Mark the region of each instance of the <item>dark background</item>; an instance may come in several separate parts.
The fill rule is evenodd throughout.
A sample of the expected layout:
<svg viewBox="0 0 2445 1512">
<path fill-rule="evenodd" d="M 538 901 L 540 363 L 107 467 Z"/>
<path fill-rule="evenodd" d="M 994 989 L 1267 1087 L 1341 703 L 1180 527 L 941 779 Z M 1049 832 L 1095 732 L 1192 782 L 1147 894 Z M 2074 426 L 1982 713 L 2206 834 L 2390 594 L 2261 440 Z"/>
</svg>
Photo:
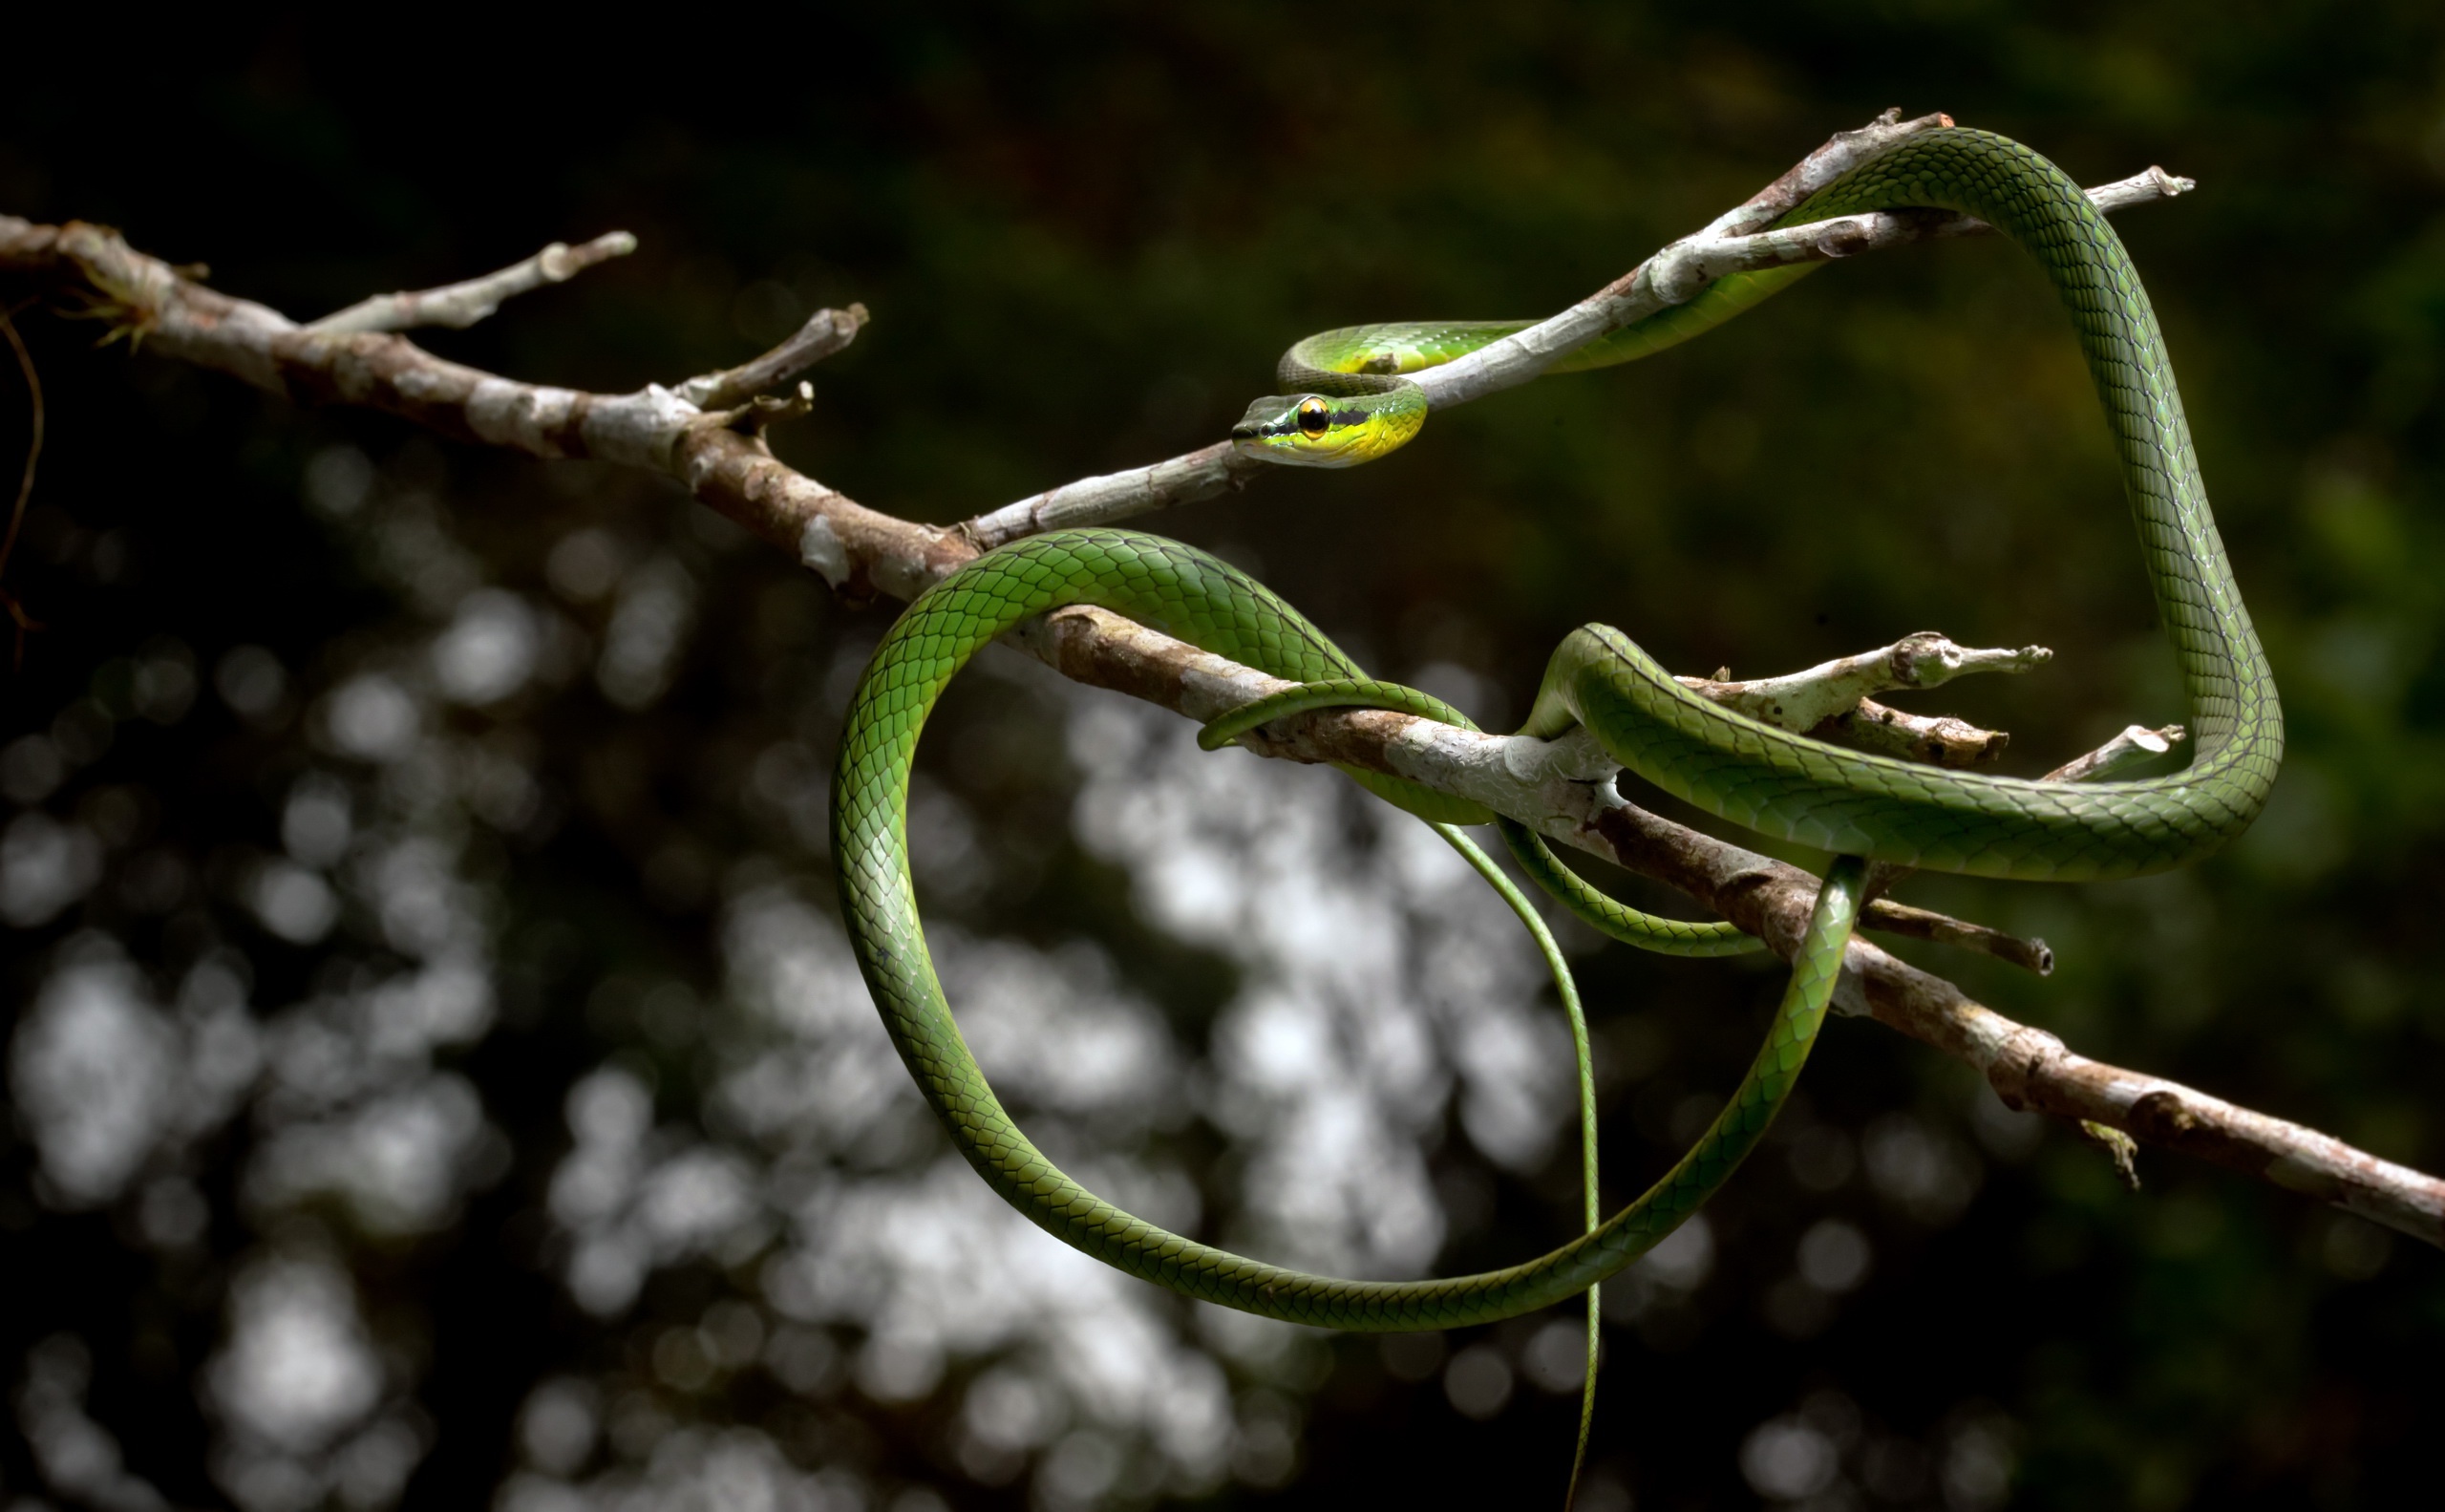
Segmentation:
<svg viewBox="0 0 2445 1512">
<path fill-rule="evenodd" d="M 449 282 L 617 225 L 634 255 L 433 349 L 524 379 L 619 392 L 744 360 L 809 310 L 861 300 L 875 313 L 779 453 L 861 502 L 927 522 L 1214 439 L 1301 333 L 1337 323 L 1542 313 L 1896 103 L 2037 146 L 2088 183 L 2163 164 L 2197 195 L 2118 217 L 2163 319 L 2227 543 L 2285 692 L 2292 746 L 2272 807 L 2232 852 L 2174 878 L 2057 890 L 1924 878 L 1904 896 L 2045 938 L 2061 957 L 2049 980 L 1954 954 L 1906 952 L 2083 1051 L 2327 1130 L 2393 1161 L 2445 1167 L 2445 987 L 2434 965 L 2445 800 L 2445 35 L 2433 6 L 1235 7 L 1180 20 L 1134 8 L 1039 5 L 960 21 L 906 7 L 805 24 L 744 11 L 696 17 L 615 62 L 562 36 L 366 38 L 282 25 L 230 36 L 39 37 L 11 52 L 0 92 L 0 212 L 121 226 L 134 245 L 303 319 L 372 292 Z M 22 309 L 51 427 L 34 510 L 4 582 L 45 624 L 5 686 L 9 832 L 79 879 L 5 935 L 16 1113 L 0 1161 L 1 1327 L 20 1431 L 0 1446 L 0 1485 L 108 1505 L 36 1461 L 72 1395 L 173 1503 L 469 1505 L 494 1497 L 535 1450 L 538 1383 L 628 1407 L 629 1430 L 558 1464 L 574 1499 L 678 1498 L 670 1437 L 778 1447 L 801 1505 L 1147 1504 L 1161 1477 L 1043 1469 L 1058 1451 L 962 1457 L 962 1392 L 996 1364 L 956 1351 L 932 1389 L 894 1400 L 813 1368 L 691 1368 L 691 1340 L 762 1307 L 759 1250 L 674 1254 L 628 1305 L 589 1310 L 563 1284 L 571 1243 L 550 1184 L 571 1156 L 570 1089 L 606 1067 L 650 1090 L 658 1126 L 748 1151 L 709 1108 L 747 1030 L 725 1029 L 723 948 L 746 890 L 776 884 L 829 907 L 817 821 L 845 682 L 889 608 L 850 611 L 670 489 L 591 465 L 538 466 L 358 414 L 306 411 L 100 335 L 50 305 Z M 2383 1506 L 2434 1482 L 2445 1283 L 2433 1251 L 2210 1167 L 2143 1154 L 2144 1191 L 2067 1131 L 2010 1119 L 1964 1069 L 1872 1026 L 1836 1022 L 1806 1078 L 1805 1106 L 1712 1209 L 1712 1269 L 1609 1331 L 1593 1456 L 1598 1501 L 1645 1506 Z M 1515 718 L 1557 637 L 1588 619 L 1622 624 L 1669 666 L 1777 671 L 1939 627 L 1967 645 L 2045 643 L 2057 659 L 1920 699 L 2015 734 L 2010 769 L 2031 774 L 2130 723 L 2180 717 L 2105 440 L 2065 324 L 2024 260 L 1990 242 L 1911 247 L 1823 273 L 1705 341 L 1627 370 L 1541 383 L 1440 417 L 1408 452 L 1357 474 L 1274 478 L 1148 523 L 1256 564 L 1280 591 L 1393 676 L 1425 666 Z M 436 836 L 439 884 L 476 900 L 484 1022 L 409 1054 L 483 1129 L 453 1145 L 447 1196 L 412 1222 L 266 1173 L 293 1131 L 388 1093 L 340 1077 L 308 1109 L 281 1057 L 427 965 L 373 867 L 332 859 L 337 924 L 266 923 L 308 772 L 350 795 L 360 860 L 402 837 Z M 1045 681 L 1016 673 L 963 688 L 926 758 L 993 886 L 942 886 L 941 910 L 975 935 L 1112 961 L 1192 1058 L 1239 987 L 1228 954 L 1149 924 L 1131 875 L 1071 837 L 1075 713 Z M 1243 1357 L 1215 1345 L 1240 1415 L 1223 1503 L 1541 1501 L 1558 1494 L 1574 1399 L 1526 1382 L 1483 1422 L 1452 1407 L 1431 1352 L 1365 1338 Z M 46 988 L 79 969 L 154 1004 L 185 1065 L 210 962 L 242 981 L 264 1065 L 208 1116 L 141 1138 L 82 1189 L 62 1186 L 38 1105 L 34 1022 Z M 1607 1050 L 1607 1165 L 1625 1195 L 1678 1149 L 1676 1107 L 1731 1083 L 1773 976 L 1589 952 L 1581 966 Z M 287 1440 L 218 1395 L 250 1277 L 340 1276 L 381 1362 L 381 1445 L 302 1428 Z M 474 602 L 555 627 L 515 694 L 489 704 L 415 696 L 460 766 L 443 795 L 330 731 L 351 679 L 416 667 Z M 1429 1139 L 1451 1269 L 1514 1258 L 1570 1230 L 1573 1156 L 1500 1172 L 1456 1127 Z M 1218 1225 L 1235 1209 L 1231 1139 L 1203 1118 L 1129 1139 L 1192 1173 Z M 676 591 L 691 628 L 665 671 L 604 672 L 613 619 Z M 1874 1257 L 1857 1289 L 1806 1289 L 1795 1256 L 1827 1220 Z M 573 592 L 584 564 L 553 555 L 587 527 L 625 568 L 617 590 Z M 285 693 L 248 714 L 235 647 L 286 669 Z M 845 1161 L 924 1169 L 940 1156 L 925 1131 Z M 0 374 L 0 460 L 26 437 L 23 393 Z"/>
</svg>

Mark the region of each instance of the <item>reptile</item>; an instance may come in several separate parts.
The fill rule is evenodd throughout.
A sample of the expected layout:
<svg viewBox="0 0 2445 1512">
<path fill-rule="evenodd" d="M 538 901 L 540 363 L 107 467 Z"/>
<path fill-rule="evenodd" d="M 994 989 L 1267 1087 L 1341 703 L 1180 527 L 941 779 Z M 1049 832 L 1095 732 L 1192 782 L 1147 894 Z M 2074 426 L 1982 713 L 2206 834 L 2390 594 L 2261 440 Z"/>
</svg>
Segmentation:
<svg viewBox="0 0 2445 1512">
<path fill-rule="evenodd" d="M 919 734 L 941 690 L 978 649 L 1030 618 L 1067 605 L 1092 603 L 1300 686 L 1243 707 L 1203 733 L 1210 745 L 1303 708 L 1361 704 L 1454 718 L 1426 695 L 1372 679 L 1264 586 L 1195 548 L 1142 533 L 1107 529 L 1055 530 L 988 552 L 925 590 L 884 635 L 855 695 L 836 769 L 833 849 L 840 896 L 860 965 L 894 1043 L 960 1152 L 1004 1199 L 1054 1236 L 1123 1270 L 1184 1295 L 1287 1321 L 1362 1331 L 1442 1330 L 1512 1316 L 1584 1292 L 1670 1234 L 1751 1151 L 1797 1078 L 1834 992 L 1871 862 L 2015 879 L 2073 882 L 2134 876 L 2195 862 L 2238 835 L 2265 804 L 2285 740 L 2276 689 L 2217 531 L 2153 307 L 2118 237 L 2073 180 L 2030 148 L 1991 134 L 1947 126 L 1907 138 L 1839 177 L 1781 220 L 1784 225 L 1877 209 L 1930 208 L 1980 217 L 2035 257 L 2068 309 L 2112 429 L 2147 572 L 2191 706 L 2192 759 L 2184 770 L 2140 779 L 2073 785 L 1932 768 L 1827 745 L 1726 710 L 1685 688 L 1619 629 L 1593 624 L 1573 632 L 1554 653 L 1521 735 L 1548 739 L 1584 726 L 1620 766 L 1720 819 L 1833 855 L 1765 1043 L 1725 1108 L 1678 1162 L 1642 1195 L 1571 1242 L 1519 1265 L 1477 1274 L 1404 1282 L 1308 1275 L 1167 1232 L 1089 1193 L 1040 1153 L 1005 1112 L 962 1039 L 928 957 L 908 873 L 904 808 Z M 1232 435 L 1240 450 L 1292 464 L 1348 466 L 1385 455 L 1419 435 L 1428 397 L 1406 374 L 1481 348 L 1527 322 L 1363 327 L 1304 339 L 1282 361 L 1287 394 L 1258 400 Z M 1802 265 L 1719 279 L 1693 299 L 1579 350 L 1552 372 L 1641 357 L 1720 324 L 1807 271 Z M 1675 926 L 1598 899 L 1516 820 L 1502 834 L 1533 877 L 1612 933 L 1697 954 L 1751 947 L 1726 925 Z M 1443 828 L 1496 819 L 1483 808 L 1379 773 L 1359 772 L 1369 789 Z"/>
</svg>

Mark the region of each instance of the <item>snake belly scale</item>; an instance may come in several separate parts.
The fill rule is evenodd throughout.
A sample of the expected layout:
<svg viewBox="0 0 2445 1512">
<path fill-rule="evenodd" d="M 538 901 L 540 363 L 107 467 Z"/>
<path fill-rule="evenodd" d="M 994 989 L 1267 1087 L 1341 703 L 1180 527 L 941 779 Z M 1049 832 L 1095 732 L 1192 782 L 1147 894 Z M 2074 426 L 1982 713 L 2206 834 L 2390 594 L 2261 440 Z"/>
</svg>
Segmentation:
<svg viewBox="0 0 2445 1512">
<path fill-rule="evenodd" d="M 2219 540 L 2153 310 L 2118 238 L 2070 179 L 2028 147 L 1984 133 L 1947 128 L 1911 138 L 1835 181 L 1784 220 L 1788 224 L 1867 209 L 1930 207 L 1979 215 L 2037 257 L 2070 311 L 2115 436 L 2147 571 L 2192 704 L 2193 761 L 2181 772 L 2144 780 L 2071 786 L 1938 770 L 1822 745 L 1726 711 L 1685 690 L 1620 630 L 1590 625 L 1557 650 L 1523 734 L 1547 738 L 1583 724 L 1622 766 L 1723 819 L 1836 853 L 1765 1044 L 1721 1116 L 1653 1188 L 1584 1236 L 1526 1264 L 1476 1275 L 1402 1283 L 1306 1276 L 1163 1231 L 1087 1193 L 1036 1150 L 1003 1110 L 961 1037 L 926 951 L 907 868 L 904 803 L 919 731 L 942 688 L 981 646 L 1030 617 L 1068 604 L 1095 604 L 1284 679 L 1349 685 L 1329 702 L 1400 702 L 1407 691 L 1375 683 L 1263 586 L 1200 551 L 1149 535 L 1113 530 L 1055 531 L 991 551 L 924 593 L 884 637 L 854 699 L 835 777 L 834 860 L 842 905 L 861 968 L 896 1046 L 959 1149 L 1003 1198 L 1063 1241 L 1133 1274 L 1190 1296 L 1289 1321 L 1357 1330 L 1435 1330 L 1510 1316 L 1569 1297 L 1626 1266 L 1686 1219 L 1753 1147 L 1796 1080 L 1833 991 L 1859 905 L 1865 859 L 1996 877 L 2067 881 L 2137 875 L 2191 862 L 2236 836 L 2263 807 L 2283 750 L 2282 719 L 2272 679 Z M 1424 394 L 1401 375 L 1519 328 L 1503 325 L 1361 329 L 1364 339 L 1305 341 L 1292 352 L 1318 391 L 1258 401 L 1234 435 L 1241 446 L 1325 466 L 1362 460 L 1409 440 L 1425 420 Z M 1723 280 L 1693 302 L 1616 334 L 1596 356 L 1626 361 L 1719 323 L 1798 275 L 1783 269 Z M 1370 773 L 1371 789 L 1433 820 L 1470 820 L 1445 798 Z M 1240 713 L 1241 722 L 1294 706 L 1296 691 Z"/>
</svg>

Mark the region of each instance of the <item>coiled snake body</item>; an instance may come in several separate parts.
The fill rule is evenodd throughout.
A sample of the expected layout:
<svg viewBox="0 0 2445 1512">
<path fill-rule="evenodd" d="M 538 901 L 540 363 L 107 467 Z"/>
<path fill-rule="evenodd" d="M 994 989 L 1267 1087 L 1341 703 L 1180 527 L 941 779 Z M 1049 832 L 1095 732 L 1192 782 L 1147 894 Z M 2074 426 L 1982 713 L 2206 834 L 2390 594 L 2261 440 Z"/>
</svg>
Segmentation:
<svg viewBox="0 0 2445 1512">
<path fill-rule="evenodd" d="M 1196 549 L 1137 532 L 1068 529 L 991 551 L 923 594 L 884 637 L 854 698 L 836 774 L 833 850 L 842 905 L 863 972 L 896 1046 L 962 1153 L 1002 1196 L 1042 1227 L 1091 1255 L 1178 1292 L 1271 1317 L 1350 1330 L 1435 1330 L 1508 1317 L 1576 1294 L 1636 1259 L 1697 1207 L 1755 1142 L 1797 1076 L 1833 991 L 1859 905 L 1865 859 L 1994 877 L 2072 881 L 2130 876 L 2189 862 L 2237 835 L 2264 804 L 2284 746 L 2278 696 L 2219 539 L 2154 312 L 2117 236 L 2072 180 L 2029 148 L 1986 133 L 1945 128 L 1911 138 L 1835 181 L 1784 220 L 1788 224 L 1875 208 L 1932 207 L 1980 216 L 2038 258 L 2070 310 L 2113 430 L 2148 573 L 2192 705 L 2193 758 L 2184 771 L 2141 780 L 2073 785 L 1938 770 L 1824 745 L 1732 713 L 1687 691 L 1618 629 L 1594 625 L 1574 632 L 1555 654 L 1523 734 L 1549 738 L 1581 724 L 1626 768 L 1722 819 L 1836 854 L 1765 1046 L 1721 1116 L 1655 1187 L 1576 1241 L 1509 1269 L 1444 1279 L 1381 1283 L 1305 1275 L 1168 1233 L 1088 1193 L 1038 1152 L 1005 1113 L 962 1039 L 929 961 L 907 872 L 904 802 L 918 734 L 940 691 L 977 649 L 1022 621 L 1066 604 L 1095 604 L 1277 676 L 1321 686 L 1246 707 L 1208 731 L 1221 739 L 1295 708 L 1367 702 L 1453 717 L 1422 695 L 1375 682 L 1263 586 Z M 1311 392 L 1259 401 L 1234 434 L 1243 448 L 1327 465 L 1364 459 L 1407 440 L 1424 420 L 1425 397 L 1400 376 L 1516 330 L 1519 325 L 1366 327 L 1303 341 L 1285 361 L 1286 375 Z M 1724 279 L 1697 299 L 1580 351 L 1568 366 L 1627 360 L 1707 329 L 1798 275 L 1787 269 Z M 1722 926 L 1673 926 L 1615 907 L 1603 921 L 1615 931 L 1700 954 L 1748 944 Z M 1391 778 L 1363 775 L 1372 790 L 1439 823 L 1486 821 L 1485 811 Z M 1524 829 L 1505 833 L 1541 882 L 1562 870 Z"/>
</svg>

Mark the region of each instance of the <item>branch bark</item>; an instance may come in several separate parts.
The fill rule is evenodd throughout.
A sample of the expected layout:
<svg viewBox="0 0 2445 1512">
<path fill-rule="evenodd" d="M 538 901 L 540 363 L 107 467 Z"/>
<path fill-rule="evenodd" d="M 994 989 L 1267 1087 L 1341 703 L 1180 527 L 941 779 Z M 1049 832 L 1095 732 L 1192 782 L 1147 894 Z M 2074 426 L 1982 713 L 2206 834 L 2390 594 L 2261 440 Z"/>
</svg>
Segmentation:
<svg viewBox="0 0 2445 1512">
<path fill-rule="evenodd" d="M 753 363 L 680 386 L 613 395 L 521 383 L 436 357 L 392 330 L 301 326 L 268 308 L 219 292 L 93 224 L 42 225 L 0 215 L 0 276 L 86 300 L 157 351 L 304 401 L 375 408 L 456 439 L 549 458 L 592 458 L 670 475 L 705 503 L 797 559 L 847 600 L 909 599 L 992 544 L 1059 525 L 1117 519 L 1235 487 L 1260 467 L 1219 445 L 1140 470 L 1073 482 L 949 529 L 925 525 L 871 509 L 775 459 L 758 435 L 759 411 L 744 401 L 855 334 L 857 311 L 807 330 Z M 2099 1124 L 2242 1171 L 2445 1247 L 2445 1182 L 2372 1157 L 2329 1137 L 2164 1079 L 2094 1061 L 1974 1001 L 1949 982 L 1855 940 L 1836 1001 L 1975 1067 L 2010 1105 Z M 1367 766 L 1481 800 L 1561 840 L 1671 886 L 1790 956 L 1806 926 L 1818 886 L 1809 873 L 1645 812 L 1614 791 L 1612 762 L 1584 737 L 1547 743 L 1468 732 L 1393 713 L 1331 711 L 1277 721 L 1245 742 L 1266 756 Z M 1840 134 L 1748 202 L 1557 317 L 1454 364 L 1418 374 L 1438 408 L 1527 381 L 1562 353 L 1740 268 L 1857 254 L 1916 239 L 1978 231 L 1975 223 L 1904 215 L 1857 217 L 1795 232 L 1754 233 L 1870 151 L 1947 118 L 1887 116 L 1860 132 Z M 1273 679 L 1096 609 L 1079 607 L 1024 626 L 1013 639 L 1065 675 L 1205 720 L 1280 686 Z M 1880 900 L 1867 922 L 1895 933 L 1971 947 L 2044 970 L 2043 946 Z M 2110 209 L 2169 197 L 2192 185 L 2157 170 L 2091 193 Z"/>
<path fill-rule="evenodd" d="M 427 290 L 400 292 L 375 296 L 312 322 L 308 329 L 325 332 L 394 331 L 431 325 L 463 329 L 491 316 L 506 299 L 563 281 L 600 263 L 633 252 L 638 244 L 631 232 L 612 231 L 574 248 L 557 242 L 520 263 L 479 278 Z"/>
<path fill-rule="evenodd" d="M 2103 745 L 2046 774 L 2042 780 L 2058 781 L 2096 781 L 2130 766 L 2170 753 L 2174 745 L 2186 738 L 2186 728 L 2179 724 L 2153 729 L 2133 725 L 2126 728 Z"/>
</svg>

